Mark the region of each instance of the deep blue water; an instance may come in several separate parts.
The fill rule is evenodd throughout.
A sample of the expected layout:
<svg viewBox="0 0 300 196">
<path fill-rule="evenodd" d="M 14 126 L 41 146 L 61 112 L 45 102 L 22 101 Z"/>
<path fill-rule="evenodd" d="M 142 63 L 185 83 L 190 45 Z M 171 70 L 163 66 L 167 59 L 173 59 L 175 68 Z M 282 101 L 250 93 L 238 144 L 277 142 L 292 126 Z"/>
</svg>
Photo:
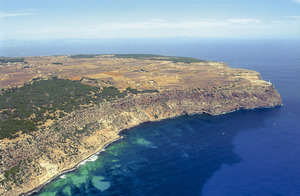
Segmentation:
<svg viewBox="0 0 300 196">
<path fill-rule="evenodd" d="M 247 111 L 238 111 L 233 113 L 217 116 L 201 115 L 185 116 L 152 123 L 147 123 L 121 133 L 125 138 L 109 146 L 105 151 L 100 153 L 96 161 L 87 163 L 81 166 L 75 171 L 58 178 L 43 188 L 38 195 L 189 195 L 300 195 L 300 57 L 300 42 L 295 40 L 199 40 L 183 39 L 177 40 L 139 40 L 139 42 L 131 40 L 64 42 L 43 43 L 16 45 L 3 45 L 0 51 L 0 56 L 15 56 L 92 53 L 151 53 L 167 55 L 196 57 L 202 59 L 227 62 L 232 67 L 236 67 L 252 69 L 260 72 L 264 80 L 271 81 L 278 90 L 282 97 L 284 105 L 276 108 Z"/>
</svg>

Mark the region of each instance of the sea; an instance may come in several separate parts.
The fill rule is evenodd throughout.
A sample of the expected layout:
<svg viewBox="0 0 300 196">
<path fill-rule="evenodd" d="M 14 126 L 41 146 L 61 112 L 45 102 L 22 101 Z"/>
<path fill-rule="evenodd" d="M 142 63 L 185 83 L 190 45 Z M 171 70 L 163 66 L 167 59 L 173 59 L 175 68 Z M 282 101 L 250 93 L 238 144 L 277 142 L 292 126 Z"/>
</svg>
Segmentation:
<svg viewBox="0 0 300 196">
<path fill-rule="evenodd" d="M 71 172 L 61 175 L 46 185 L 34 195 L 44 196 L 79 195 L 114 195 L 132 195 L 151 196 L 170 195 L 237 196 L 300 196 L 300 40 L 246 39 L 181 39 L 125 39 L 103 40 L 59 40 L 32 42 L 23 42 L 15 41 L 3 42 L 0 47 L 0 56 L 11 56 L 61 55 L 72 54 L 111 54 L 138 53 L 193 57 L 206 60 L 227 62 L 230 67 L 237 68 L 251 69 L 260 72 L 263 79 L 272 83 L 282 96 L 283 106 L 272 108 L 236 111 L 231 113 L 214 116 L 204 114 L 185 116 L 154 122 L 150 122 L 122 132 L 123 139 L 111 144 L 102 151 L 87 160 Z"/>
</svg>

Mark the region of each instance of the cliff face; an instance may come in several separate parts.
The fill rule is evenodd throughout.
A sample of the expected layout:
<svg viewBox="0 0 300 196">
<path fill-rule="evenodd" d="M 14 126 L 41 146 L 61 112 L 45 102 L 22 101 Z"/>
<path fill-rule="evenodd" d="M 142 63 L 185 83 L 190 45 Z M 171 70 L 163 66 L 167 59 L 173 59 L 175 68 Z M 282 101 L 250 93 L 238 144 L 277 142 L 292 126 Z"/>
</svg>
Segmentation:
<svg viewBox="0 0 300 196">
<path fill-rule="evenodd" d="M 206 113 L 214 115 L 228 112 L 240 109 L 249 109 L 271 107 L 282 105 L 281 97 L 273 86 L 262 81 L 262 83 L 253 82 L 242 84 L 232 84 L 217 87 L 180 90 L 167 90 L 156 93 L 148 93 L 128 96 L 124 98 L 109 102 L 104 102 L 89 108 L 75 111 L 59 120 L 46 129 L 35 132 L 30 135 L 24 134 L 13 140 L 4 140 L 0 142 L 1 156 L 6 158 L 2 160 L 2 169 L 9 169 L 14 176 L 4 171 L 0 171 L 0 180 L 9 177 L 14 178 L 9 181 L 4 181 L 0 189 L 0 194 L 7 195 L 17 195 L 28 192 L 56 176 L 63 171 L 74 167 L 81 161 L 98 151 L 106 144 L 119 138 L 118 133 L 123 130 L 130 128 L 144 122 L 170 118 L 184 114 Z"/>
</svg>

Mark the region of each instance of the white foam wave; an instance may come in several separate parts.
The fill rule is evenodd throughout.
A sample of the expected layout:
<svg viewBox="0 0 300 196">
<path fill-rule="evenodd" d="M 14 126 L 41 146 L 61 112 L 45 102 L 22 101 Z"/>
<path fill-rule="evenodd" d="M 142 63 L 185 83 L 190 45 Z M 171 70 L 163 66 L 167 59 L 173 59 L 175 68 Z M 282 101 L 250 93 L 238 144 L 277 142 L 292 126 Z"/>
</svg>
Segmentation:
<svg viewBox="0 0 300 196">
<path fill-rule="evenodd" d="M 95 154 L 96 155 L 93 155 L 87 159 L 78 164 L 78 166 L 86 164 L 88 162 L 93 162 L 97 160 L 98 158 L 99 157 Z"/>
</svg>

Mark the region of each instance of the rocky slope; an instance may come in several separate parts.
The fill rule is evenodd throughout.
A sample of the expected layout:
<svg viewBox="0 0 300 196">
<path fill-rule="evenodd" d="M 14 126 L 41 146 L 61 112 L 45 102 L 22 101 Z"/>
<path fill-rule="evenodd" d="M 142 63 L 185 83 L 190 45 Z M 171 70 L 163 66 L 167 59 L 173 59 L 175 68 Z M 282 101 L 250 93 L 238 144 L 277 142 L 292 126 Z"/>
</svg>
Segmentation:
<svg viewBox="0 0 300 196">
<path fill-rule="evenodd" d="M 215 115 L 230 112 L 235 110 L 261 108 L 278 106 L 282 104 L 280 96 L 276 89 L 270 84 L 261 80 L 258 74 L 254 76 L 245 74 L 237 76 L 247 82 L 235 83 L 233 84 L 228 82 L 222 85 L 206 88 L 189 88 L 178 90 L 174 89 L 168 90 L 162 90 L 158 93 L 150 93 L 131 95 L 124 98 L 109 102 L 103 102 L 86 109 L 74 111 L 68 115 L 58 120 L 46 129 L 35 132 L 31 134 L 22 134 L 18 138 L 11 140 L 5 139 L 0 142 L 0 153 L 2 158 L 0 176 L 2 183 L 0 190 L 0 195 L 19 195 L 29 192 L 55 177 L 64 171 L 74 167 L 81 161 L 98 151 L 106 144 L 119 138 L 118 133 L 121 131 L 148 121 L 154 121 L 186 114 L 205 113 Z"/>
</svg>

